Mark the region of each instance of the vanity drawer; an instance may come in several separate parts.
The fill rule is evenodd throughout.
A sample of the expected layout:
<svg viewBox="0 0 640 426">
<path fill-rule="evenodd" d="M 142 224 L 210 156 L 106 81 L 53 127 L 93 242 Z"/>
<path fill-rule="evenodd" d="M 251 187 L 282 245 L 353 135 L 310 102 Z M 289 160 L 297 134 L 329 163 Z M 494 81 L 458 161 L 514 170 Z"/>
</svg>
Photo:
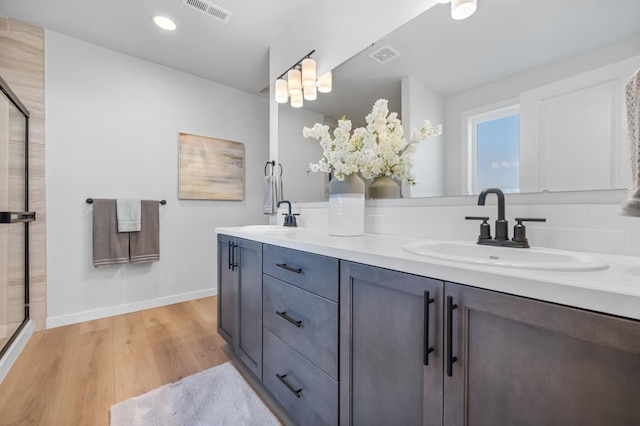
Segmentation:
<svg viewBox="0 0 640 426">
<path fill-rule="evenodd" d="M 328 374 L 334 378 L 338 379 L 338 307 L 336 303 L 269 276 L 263 274 L 263 327 L 267 328 L 282 340 Z"/>
<path fill-rule="evenodd" d="M 276 246 L 263 244 L 263 272 L 269 275 L 319 295 L 336 302 L 338 301 L 339 264 L 337 259 L 324 256 Z"/>
<path fill-rule="evenodd" d="M 264 346 L 263 359 L 263 382 L 280 403 L 286 408 L 288 412 L 300 425 L 338 425 L 338 383 L 316 367 L 268 330 L 263 328 L 263 342 Z"/>
</svg>

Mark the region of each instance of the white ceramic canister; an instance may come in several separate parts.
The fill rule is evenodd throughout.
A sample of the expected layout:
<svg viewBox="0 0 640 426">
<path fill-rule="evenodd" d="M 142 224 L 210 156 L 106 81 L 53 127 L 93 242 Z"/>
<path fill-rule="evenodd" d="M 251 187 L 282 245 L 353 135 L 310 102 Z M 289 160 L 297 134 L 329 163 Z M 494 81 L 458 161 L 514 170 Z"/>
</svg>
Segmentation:
<svg viewBox="0 0 640 426">
<path fill-rule="evenodd" d="M 341 181 L 336 178 L 332 179 L 329 184 L 329 218 L 328 231 L 330 235 L 339 236 L 356 236 L 363 235 L 364 231 L 364 210 L 365 206 L 364 189 L 364 181 L 357 175 L 348 175 Z"/>
</svg>

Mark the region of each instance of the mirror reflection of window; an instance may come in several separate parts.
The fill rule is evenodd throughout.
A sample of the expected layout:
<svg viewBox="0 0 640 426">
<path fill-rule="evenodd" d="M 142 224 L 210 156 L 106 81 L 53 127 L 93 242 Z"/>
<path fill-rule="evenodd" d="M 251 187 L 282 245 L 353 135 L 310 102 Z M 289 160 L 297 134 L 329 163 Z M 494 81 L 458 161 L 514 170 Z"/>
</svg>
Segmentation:
<svg viewBox="0 0 640 426">
<path fill-rule="evenodd" d="M 506 193 L 520 193 L 520 117 L 518 104 L 507 107 L 485 112 L 469 117 L 469 124 L 471 128 L 469 146 L 474 158 L 469 163 L 470 168 L 469 175 L 471 179 L 470 186 L 472 194 L 478 194 L 482 189 L 491 187 L 499 188 Z"/>
</svg>

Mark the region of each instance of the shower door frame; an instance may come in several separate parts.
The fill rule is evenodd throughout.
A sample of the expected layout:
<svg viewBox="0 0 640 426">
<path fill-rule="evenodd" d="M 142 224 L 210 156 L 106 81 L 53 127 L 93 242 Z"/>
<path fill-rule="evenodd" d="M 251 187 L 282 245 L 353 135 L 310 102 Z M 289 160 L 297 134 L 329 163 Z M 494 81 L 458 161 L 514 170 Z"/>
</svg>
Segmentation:
<svg viewBox="0 0 640 426">
<path fill-rule="evenodd" d="M 29 124 L 30 114 L 28 110 L 11 89 L 4 79 L 0 75 L 0 89 L 12 104 L 18 109 L 25 119 L 24 156 L 24 213 L 32 213 L 29 218 L 25 218 L 14 220 L 8 222 L 23 222 L 24 228 L 24 294 L 25 298 L 24 315 L 23 321 L 0 349 L 0 360 L 3 357 L 30 319 L 29 308 L 29 229 L 29 222 L 35 220 L 35 213 L 29 211 Z"/>
</svg>

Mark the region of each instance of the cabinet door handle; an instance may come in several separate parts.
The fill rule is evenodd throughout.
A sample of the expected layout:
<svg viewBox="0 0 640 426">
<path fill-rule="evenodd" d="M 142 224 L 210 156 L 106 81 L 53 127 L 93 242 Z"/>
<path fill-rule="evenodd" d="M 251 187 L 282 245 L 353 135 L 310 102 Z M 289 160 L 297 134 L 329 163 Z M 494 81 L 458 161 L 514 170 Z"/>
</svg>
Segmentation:
<svg viewBox="0 0 640 426">
<path fill-rule="evenodd" d="M 276 266 L 299 274 L 302 273 L 302 269 L 293 267 L 289 265 L 281 263 L 276 263 Z"/>
<path fill-rule="evenodd" d="M 424 318 L 423 323 L 424 327 L 423 358 L 423 363 L 426 367 L 428 364 L 428 358 L 429 354 L 433 352 L 434 348 L 429 346 L 429 339 L 430 317 L 430 310 L 429 305 L 435 301 L 435 299 L 430 297 L 430 291 L 424 291 Z"/>
<path fill-rule="evenodd" d="M 447 331 L 447 340 L 446 344 L 447 350 L 447 376 L 452 378 L 453 368 L 453 363 L 457 362 L 457 357 L 453 356 L 453 310 L 457 309 L 458 305 L 453 303 L 453 296 L 447 296 L 446 317 L 447 325 L 446 323 Z"/>
<path fill-rule="evenodd" d="M 302 324 L 302 320 L 296 320 L 288 315 L 287 315 L 286 311 L 281 312 L 277 311 L 276 310 L 276 314 L 290 323 L 294 325 L 299 328 L 300 328 Z"/>
<path fill-rule="evenodd" d="M 281 375 L 276 373 L 276 377 L 294 394 L 297 398 L 301 398 L 301 394 L 302 388 L 298 389 L 297 389 L 286 379 L 287 375 Z"/>
<path fill-rule="evenodd" d="M 231 270 L 234 271 L 238 266 L 237 259 L 236 259 L 238 244 L 234 243 L 232 243 L 232 259 Z"/>
<path fill-rule="evenodd" d="M 231 270 L 232 270 L 232 266 L 233 262 L 232 257 L 232 242 L 230 241 L 228 241 L 228 269 Z"/>
</svg>

